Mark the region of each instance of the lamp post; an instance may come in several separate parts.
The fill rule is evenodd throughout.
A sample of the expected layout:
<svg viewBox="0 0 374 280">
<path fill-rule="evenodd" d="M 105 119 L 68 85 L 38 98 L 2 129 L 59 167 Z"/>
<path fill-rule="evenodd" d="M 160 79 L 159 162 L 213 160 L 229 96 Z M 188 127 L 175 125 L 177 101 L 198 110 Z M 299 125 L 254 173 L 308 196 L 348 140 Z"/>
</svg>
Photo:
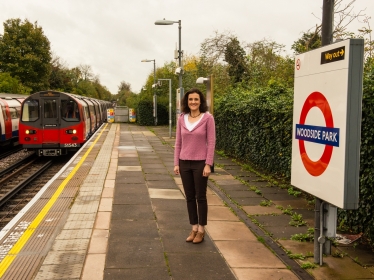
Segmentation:
<svg viewBox="0 0 374 280">
<path fill-rule="evenodd" d="M 157 97 L 155 89 L 156 82 L 155 79 L 155 59 L 150 60 L 146 59 L 145 59 L 140 62 L 153 62 L 154 64 L 154 79 L 152 87 L 153 89 L 153 100 L 154 120 L 156 127 L 157 125 Z"/>
<path fill-rule="evenodd" d="M 196 81 L 197 84 L 205 84 L 206 86 L 206 97 L 207 101 L 208 109 L 211 114 L 213 114 L 214 110 L 214 96 L 213 79 L 213 75 L 208 76 L 210 77 L 199 77 Z"/>
<path fill-rule="evenodd" d="M 169 136 L 171 139 L 172 135 L 172 106 L 171 89 L 171 79 L 158 79 L 159 81 L 166 80 L 169 82 Z"/>
<path fill-rule="evenodd" d="M 182 57 L 183 53 L 181 47 L 181 20 L 175 21 L 168 20 L 162 19 L 164 20 L 157 20 L 155 23 L 155 25 L 173 25 L 174 23 L 178 23 L 179 25 L 179 34 L 178 61 L 179 67 L 178 71 L 179 79 L 179 96 L 177 96 L 177 100 L 180 102 L 184 94 L 182 84 L 182 76 L 183 72 L 182 65 Z M 177 114 L 179 113 L 181 112 L 177 112 Z"/>
</svg>

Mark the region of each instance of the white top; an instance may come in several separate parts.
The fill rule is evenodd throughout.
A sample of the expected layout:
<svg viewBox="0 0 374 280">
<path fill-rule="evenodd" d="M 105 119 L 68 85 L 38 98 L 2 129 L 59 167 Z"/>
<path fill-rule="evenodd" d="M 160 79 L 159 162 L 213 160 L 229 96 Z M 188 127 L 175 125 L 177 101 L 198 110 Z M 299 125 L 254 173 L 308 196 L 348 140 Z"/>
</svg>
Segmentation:
<svg viewBox="0 0 374 280">
<path fill-rule="evenodd" d="M 185 114 L 184 117 L 185 122 L 186 126 L 189 131 L 192 131 L 194 128 L 200 121 L 204 115 L 204 112 L 201 117 L 195 122 L 190 122 L 188 119 L 189 114 Z"/>
</svg>

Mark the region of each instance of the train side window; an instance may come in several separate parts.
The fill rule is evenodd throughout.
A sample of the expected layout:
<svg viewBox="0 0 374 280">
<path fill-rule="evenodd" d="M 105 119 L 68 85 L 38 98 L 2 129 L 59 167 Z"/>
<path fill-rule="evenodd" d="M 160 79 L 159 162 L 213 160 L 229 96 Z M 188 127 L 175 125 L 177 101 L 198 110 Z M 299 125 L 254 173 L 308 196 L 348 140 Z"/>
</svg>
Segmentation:
<svg viewBox="0 0 374 280">
<path fill-rule="evenodd" d="M 78 105 L 75 101 L 71 100 L 61 100 L 61 112 L 62 118 L 66 120 L 67 121 L 79 121 L 80 119 L 79 109 Z"/>
<path fill-rule="evenodd" d="M 3 115 L 4 120 L 7 121 L 8 119 L 8 117 L 6 113 L 6 109 L 5 105 L 0 104 L 2 113 Z"/>
<path fill-rule="evenodd" d="M 31 99 L 29 100 L 24 101 L 22 112 L 22 121 L 26 122 L 31 121 L 36 121 L 39 117 L 39 104 L 38 100 Z"/>
<path fill-rule="evenodd" d="M 21 107 L 19 106 L 20 107 L 15 107 L 18 119 L 21 115 Z"/>
<path fill-rule="evenodd" d="M 12 107 L 9 107 L 9 108 L 11 119 L 18 119 L 18 117 L 17 113 L 16 108 Z"/>
</svg>

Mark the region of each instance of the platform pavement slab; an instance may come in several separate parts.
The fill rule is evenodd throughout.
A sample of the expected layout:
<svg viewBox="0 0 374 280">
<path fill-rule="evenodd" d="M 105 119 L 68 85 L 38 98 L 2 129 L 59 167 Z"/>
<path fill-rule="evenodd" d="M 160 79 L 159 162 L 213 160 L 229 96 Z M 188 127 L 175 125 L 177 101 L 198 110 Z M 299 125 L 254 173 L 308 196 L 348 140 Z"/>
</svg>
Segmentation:
<svg viewBox="0 0 374 280">
<path fill-rule="evenodd" d="M 123 166 L 135 166 L 125 164 L 126 148 L 121 143 L 121 153 L 118 153 L 118 168 L 114 185 L 114 195 L 111 220 L 111 227 L 104 275 L 104 279 L 119 279 L 129 273 L 133 275 L 136 266 L 144 267 L 145 256 L 144 252 L 148 253 L 146 258 L 156 258 L 155 264 L 162 266 L 158 255 L 146 250 L 150 241 L 154 245 L 158 242 L 162 248 L 170 279 L 194 279 L 198 277 L 202 279 L 238 279 L 233 270 L 227 263 L 227 259 L 218 248 L 214 238 L 231 240 L 230 231 L 235 232 L 253 242 L 258 243 L 254 236 L 222 202 L 212 191 L 208 190 L 209 204 L 208 223 L 212 223 L 210 229 L 208 225 L 204 242 L 200 244 L 192 244 L 184 241 L 190 230 L 185 202 L 181 188 L 180 176 L 171 175 L 172 168 L 173 150 L 165 149 L 164 145 L 159 145 L 157 138 L 143 130 L 143 134 L 153 148 L 152 156 L 148 156 L 144 149 L 150 150 L 146 142 L 142 139 L 139 127 L 134 127 L 137 143 L 129 141 L 130 133 L 126 133 L 127 145 L 133 149 L 139 141 L 145 147 L 139 155 L 139 162 L 148 161 L 142 169 L 144 182 L 148 189 L 148 193 L 144 193 L 144 185 L 139 176 L 133 176 L 123 173 Z M 242 245 L 235 241 L 230 246 L 238 251 Z M 147 245 L 140 252 L 136 252 L 135 248 L 143 248 L 138 242 L 142 242 Z M 127 257 L 129 253 L 134 254 L 131 263 L 125 263 L 130 261 Z M 121 132 L 126 131 L 122 127 L 134 128 L 121 123 Z M 142 277 L 136 279 L 148 279 L 143 270 Z M 155 235 L 154 228 L 158 228 L 158 236 Z M 122 260 L 117 252 L 123 252 Z M 160 268 L 161 278 L 165 270 Z M 223 246 L 224 250 L 230 252 L 227 247 Z M 126 172 L 132 172 L 130 167 Z M 268 249 L 264 248 L 265 252 L 269 253 Z M 219 230 L 221 225 L 224 230 Z M 156 252 L 160 249 L 157 245 Z M 200 270 L 203 264 L 204 269 Z"/>
<path fill-rule="evenodd" d="M 249 216 L 253 218 L 268 216 L 275 216 L 275 219 L 281 215 L 288 217 L 284 220 L 284 224 L 279 223 L 279 226 L 272 226 L 264 229 L 268 234 L 273 235 L 275 242 L 279 242 L 281 247 L 285 237 L 285 230 L 288 231 L 287 238 L 290 236 L 292 231 L 295 233 L 305 233 L 308 227 L 313 227 L 313 222 L 314 206 L 309 200 L 302 198 L 288 195 L 287 190 L 279 187 L 274 187 L 272 182 L 267 182 L 257 174 L 247 170 L 243 170 L 236 162 L 227 157 L 217 156 L 214 161 L 224 168 L 224 172 L 217 174 L 212 173 L 211 179 L 221 190 L 229 195 L 231 191 L 244 191 L 248 190 L 249 186 L 255 186 L 260 190 L 263 197 L 273 202 L 271 213 L 268 211 L 259 211 L 260 208 L 266 209 L 270 207 L 254 206 L 244 206 L 240 205 Z M 337 255 L 345 257 L 323 256 L 326 261 L 321 267 L 318 266 L 314 269 L 309 269 L 308 273 L 316 279 L 328 279 L 334 275 L 341 277 L 332 279 L 374 279 L 374 270 L 372 266 L 374 253 L 360 246 L 356 247 L 352 246 L 343 246 L 333 247 L 333 251 L 337 251 Z M 268 270 L 260 272 L 259 268 L 252 269 L 240 268 L 232 268 L 238 279 L 283 279 L 298 279 L 290 270 L 277 269 L 273 270 Z M 298 214 L 300 213 L 307 222 L 307 227 L 289 227 L 290 216 L 281 213 L 282 206 L 284 210 L 289 207 Z M 160 139 L 164 139 L 171 146 L 173 146 L 173 140 L 167 137 L 167 127 L 152 127 Z M 288 240 L 288 241 L 295 242 L 295 246 L 289 252 L 293 253 L 299 251 L 295 248 L 303 248 L 304 244 L 306 243 L 313 248 L 313 242 L 301 242 Z M 208 221 L 207 231 L 209 232 L 209 224 L 213 225 L 214 221 Z M 313 263 L 313 257 L 309 257 L 306 261 Z M 283 237 L 279 240 L 274 236 L 278 234 Z M 343 271 L 352 269 L 350 273 L 345 274 Z M 368 267 L 362 266 L 358 263 L 370 265 Z M 235 178 L 234 183 L 230 176 Z M 246 184 L 242 184 L 243 180 Z"/>
<path fill-rule="evenodd" d="M 219 198 L 216 194 L 209 189 L 208 194 L 209 209 L 205 240 L 202 244 L 195 245 L 183 242 L 190 230 L 188 223 L 187 211 L 183 209 L 183 201 L 178 199 L 162 198 L 152 198 L 148 192 L 149 204 L 145 198 L 141 204 L 124 204 L 131 202 L 122 201 L 118 204 L 113 205 L 108 243 L 109 243 L 103 274 L 99 264 L 97 268 L 102 279 L 241 279 L 299 279 L 248 229 L 244 225 Z M 116 188 L 128 188 L 128 193 L 132 193 L 136 185 L 145 183 L 148 188 L 154 189 L 156 185 L 164 180 L 168 180 L 168 187 L 163 189 L 174 189 L 182 192 L 180 178 L 173 175 L 170 161 L 172 150 L 164 149 L 158 142 L 165 138 L 167 127 L 152 127 L 159 139 L 145 127 L 128 124 L 115 124 L 120 138 L 126 135 L 126 144 L 120 140 L 121 145 L 131 145 L 136 148 L 135 142 L 142 144 L 137 153 L 140 163 L 144 160 L 162 160 L 169 175 L 159 168 L 154 169 L 154 174 L 144 173 L 144 182 L 123 180 L 117 180 L 118 171 L 114 179 L 107 176 L 108 184 L 114 188 L 114 202 L 116 197 Z M 353 273 L 349 274 L 350 279 L 358 279 L 360 275 L 368 279 L 374 279 L 372 270 L 363 268 L 348 258 L 342 263 L 336 258 L 329 257 L 323 267 L 308 271 L 317 279 L 329 279 L 325 277 L 343 274 L 336 274 L 342 265 L 348 268 L 354 263 Z M 249 187 L 238 181 L 214 180 L 223 190 L 237 190 L 245 191 Z M 241 175 L 249 180 L 259 176 L 240 171 L 240 167 L 228 159 L 223 159 L 227 166 L 227 171 Z M 113 153 L 113 157 L 123 158 L 117 164 L 125 165 L 125 157 L 136 157 L 132 147 L 131 154 L 127 153 L 126 149 L 122 148 Z M 288 202 L 291 206 L 295 200 L 291 196 L 289 200 L 278 200 Z M 278 227 L 274 226 L 276 230 L 281 230 L 285 226 L 280 223 Z M 299 242 L 290 249 L 297 251 L 298 245 L 303 244 Z M 126 195 L 126 191 L 117 192 L 117 195 Z M 246 206 L 248 211 L 253 210 L 255 206 Z M 256 213 L 261 216 L 270 215 L 266 213 Z M 170 177 L 174 178 L 174 187 L 173 181 L 169 181 Z M 90 264 L 88 256 L 85 263 Z M 172 145 L 173 140 L 166 141 Z M 102 256 L 98 253 L 97 260 Z M 146 153 L 152 152 L 151 157 Z M 141 196 L 147 195 L 142 191 Z M 263 184 L 258 188 L 265 188 Z M 294 204 L 300 204 L 299 200 Z"/>
</svg>

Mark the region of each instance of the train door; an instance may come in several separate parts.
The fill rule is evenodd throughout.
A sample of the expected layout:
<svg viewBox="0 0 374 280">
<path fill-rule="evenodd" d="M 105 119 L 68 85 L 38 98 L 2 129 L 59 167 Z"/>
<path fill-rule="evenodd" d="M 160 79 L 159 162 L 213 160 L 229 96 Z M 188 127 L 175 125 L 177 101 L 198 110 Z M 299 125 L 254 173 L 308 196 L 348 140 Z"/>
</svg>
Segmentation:
<svg viewBox="0 0 374 280">
<path fill-rule="evenodd" d="M 8 117 L 6 111 L 6 106 L 4 102 L 0 99 L 0 133 L 1 141 L 5 141 L 7 139 L 6 136 L 6 125 Z"/>
<path fill-rule="evenodd" d="M 7 100 L 7 101 L 9 108 L 11 127 L 11 137 L 18 137 L 19 123 L 21 107 L 21 102 L 16 99 L 11 99 L 13 100 Z"/>
<path fill-rule="evenodd" d="M 12 138 L 12 121 L 9 109 L 9 106 L 7 101 L 3 99 L 2 102 L 2 108 L 4 121 L 4 125 L 2 133 L 3 136 L 4 134 L 4 141 Z"/>
<path fill-rule="evenodd" d="M 96 125 L 98 129 L 102 123 L 101 109 L 98 101 L 94 99 L 92 101 L 94 104 L 96 115 Z"/>
<path fill-rule="evenodd" d="M 84 99 L 84 100 L 88 105 L 89 112 L 90 116 L 91 124 L 91 128 L 92 134 L 96 129 L 96 117 L 94 105 L 91 100 L 87 99 Z"/>
<path fill-rule="evenodd" d="M 43 143 L 60 143 L 60 137 L 59 130 L 61 122 L 60 119 L 58 107 L 59 107 L 59 97 L 46 97 L 41 100 L 43 123 Z"/>
</svg>

